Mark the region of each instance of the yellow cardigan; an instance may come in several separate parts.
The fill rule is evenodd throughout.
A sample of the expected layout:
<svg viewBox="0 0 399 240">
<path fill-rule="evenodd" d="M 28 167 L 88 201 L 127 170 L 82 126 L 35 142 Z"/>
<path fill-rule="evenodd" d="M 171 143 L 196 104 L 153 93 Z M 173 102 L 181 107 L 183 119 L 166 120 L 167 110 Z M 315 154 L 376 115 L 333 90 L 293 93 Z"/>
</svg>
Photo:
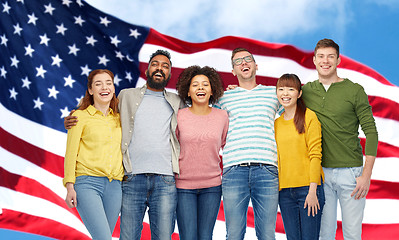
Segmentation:
<svg viewBox="0 0 399 240">
<path fill-rule="evenodd" d="M 122 162 L 121 143 L 121 128 L 119 114 L 114 114 L 111 109 L 109 114 L 105 116 L 93 106 L 91 105 L 84 110 L 77 110 L 73 115 L 78 117 L 78 123 L 68 131 L 66 153 L 64 163 L 64 177 L 63 182 L 64 186 L 69 182 L 75 183 L 75 178 L 82 175 L 106 177 L 110 180 L 122 180 L 124 173 Z"/>
<path fill-rule="evenodd" d="M 324 176 L 321 165 L 322 150 L 321 145 L 321 126 L 315 113 L 309 109 L 307 109 L 305 115 L 305 133 L 299 134 L 295 127 L 293 119 L 289 120 L 284 120 L 284 114 L 275 120 L 275 137 L 277 145 L 279 177 L 279 188 L 292 188 L 296 187 L 309 186 L 311 182 L 317 183 L 319 186 L 321 183 L 321 176 L 324 180 Z"/>
</svg>

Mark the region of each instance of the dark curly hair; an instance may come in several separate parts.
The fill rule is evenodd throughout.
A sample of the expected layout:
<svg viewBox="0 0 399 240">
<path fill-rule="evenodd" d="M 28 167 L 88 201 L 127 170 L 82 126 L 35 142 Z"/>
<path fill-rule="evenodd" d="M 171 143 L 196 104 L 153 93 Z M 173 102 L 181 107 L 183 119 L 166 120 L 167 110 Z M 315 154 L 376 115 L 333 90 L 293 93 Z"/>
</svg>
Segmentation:
<svg viewBox="0 0 399 240">
<path fill-rule="evenodd" d="M 212 91 L 212 95 L 209 100 L 209 104 L 215 104 L 220 97 L 223 96 L 224 90 L 223 84 L 222 80 L 220 76 L 214 68 L 208 66 L 202 67 L 195 65 L 187 68 L 180 74 L 176 86 L 177 91 L 179 96 L 182 100 L 184 102 L 191 105 L 192 103 L 191 97 L 188 96 L 189 89 L 193 78 L 198 75 L 202 75 L 206 76 L 209 80 L 211 87 Z"/>
</svg>

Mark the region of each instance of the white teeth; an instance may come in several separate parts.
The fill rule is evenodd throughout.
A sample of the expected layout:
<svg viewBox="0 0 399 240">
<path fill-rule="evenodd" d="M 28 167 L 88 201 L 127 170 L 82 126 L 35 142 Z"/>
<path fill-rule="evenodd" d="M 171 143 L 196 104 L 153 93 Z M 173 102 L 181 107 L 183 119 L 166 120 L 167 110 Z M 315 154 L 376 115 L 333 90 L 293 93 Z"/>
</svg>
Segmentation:
<svg viewBox="0 0 399 240">
<path fill-rule="evenodd" d="M 195 95 L 200 96 L 205 96 L 207 94 L 203 93 L 198 93 Z"/>
<path fill-rule="evenodd" d="M 159 76 L 162 77 L 162 74 L 158 73 L 156 73 L 155 76 Z"/>
<path fill-rule="evenodd" d="M 100 93 L 101 96 L 105 96 L 109 95 L 109 93 Z"/>
</svg>

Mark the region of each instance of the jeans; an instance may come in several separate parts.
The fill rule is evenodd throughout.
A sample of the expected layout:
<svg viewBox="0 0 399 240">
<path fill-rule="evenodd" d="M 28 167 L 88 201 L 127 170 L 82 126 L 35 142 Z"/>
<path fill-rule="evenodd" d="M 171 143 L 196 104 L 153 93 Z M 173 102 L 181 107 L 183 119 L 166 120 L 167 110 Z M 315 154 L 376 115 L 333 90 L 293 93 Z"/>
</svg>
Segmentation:
<svg viewBox="0 0 399 240">
<path fill-rule="evenodd" d="M 243 239 L 245 234 L 247 221 L 247 211 L 250 199 L 252 202 L 254 212 L 256 237 L 261 240 L 268 239 L 275 239 L 275 231 L 278 202 L 278 176 L 277 167 L 263 164 L 259 166 L 244 166 L 236 165 L 223 169 L 222 187 L 223 201 L 227 232 L 226 239 L 236 240 Z"/>
<path fill-rule="evenodd" d="M 322 184 L 317 187 L 316 193 L 320 208 L 315 216 L 308 216 L 308 207 L 304 208 L 305 201 L 309 191 L 309 186 L 290 188 L 285 188 L 279 191 L 279 201 L 280 209 L 286 234 L 287 240 L 319 240 L 321 219 L 323 208 L 325 201 L 324 195 L 323 184 Z"/>
<path fill-rule="evenodd" d="M 85 176 L 78 176 L 74 185 L 74 188 L 76 192 L 77 200 L 77 210 L 84 224 L 91 235 L 92 239 L 99 240 L 99 239 L 110 240 L 120 212 L 121 208 L 122 191 L 121 190 L 121 181 L 115 180 L 109 181 L 108 177 L 101 177 L 89 176 L 83 175 Z"/>
<path fill-rule="evenodd" d="M 342 217 L 342 224 L 343 236 L 345 240 L 349 240 L 353 239 L 360 240 L 362 231 L 362 222 L 366 199 L 364 198 L 357 200 L 350 196 L 356 185 L 356 178 L 362 175 L 363 167 L 341 168 L 327 168 L 323 167 L 323 171 L 325 176 L 325 182 L 324 187 L 326 203 L 325 204 L 322 216 L 321 225 L 320 239 L 335 239 L 337 224 L 337 200 L 339 200 Z"/>
<path fill-rule="evenodd" d="M 121 227 L 120 240 L 131 240 L 133 239 L 140 240 L 142 228 L 143 228 L 143 220 L 147 207 L 149 216 L 151 235 L 151 240 L 171 239 L 175 224 L 175 215 L 177 200 L 177 194 L 174 177 L 165 175 L 153 174 L 132 174 L 124 177 L 127 179 L 122 182 L 122 199 L 121 222 Z"/>
<path fill-rule="evenodd" d="M 222 191 L 221 185 L 218 186 L 200 189 L 177 189 L 178 200 L 177 205 L 177 220 L 179 231 L 180 240 L 211 240 L 212 238 L 214 226 L 215 224 L 220 206 Z"/>
</svg>

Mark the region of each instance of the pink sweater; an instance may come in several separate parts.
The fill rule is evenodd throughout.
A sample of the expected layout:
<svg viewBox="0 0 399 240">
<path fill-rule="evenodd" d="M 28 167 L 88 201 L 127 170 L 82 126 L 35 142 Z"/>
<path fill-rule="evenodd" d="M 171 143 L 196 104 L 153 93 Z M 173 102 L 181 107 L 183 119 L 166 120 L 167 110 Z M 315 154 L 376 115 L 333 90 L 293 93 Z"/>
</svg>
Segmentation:
<svg viewBox="0 0 399 240">
<path fill-rule="evenodd" d="M 197 189 L 217 186 L 221 184 L 221 175 L 220 160 L 219 150 L 225 145 L 228 128 L 228 115 L 226 111 L 214 108 L 209 115 L 195 115 L 187 108 L 179 110 L 177 118 L 178 125 L 176 131 L 180 144 L 180 154 L 179 161 L 180 175 L 176 175 L 176 187 L 186 189 Z"/>
</svg>

